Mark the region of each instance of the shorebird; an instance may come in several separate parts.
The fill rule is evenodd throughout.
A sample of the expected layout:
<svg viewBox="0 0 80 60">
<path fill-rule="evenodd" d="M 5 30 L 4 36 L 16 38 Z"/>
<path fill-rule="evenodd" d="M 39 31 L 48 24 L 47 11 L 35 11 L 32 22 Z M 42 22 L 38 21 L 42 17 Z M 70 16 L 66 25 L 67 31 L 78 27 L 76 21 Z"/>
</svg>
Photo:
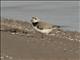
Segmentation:
<svg viewBox="0 0 80 60">
<path fill-rule="evenodd" d="M 48 34 L 54 29 L 59 28 L 61 27 L 59 26 L 50 24 L 47 22 L 43 21 L 37 17 L 35 16 L 33 16 L 31 20 L 32 25 L 35 30 L 41 33 Z"/>
</svg>

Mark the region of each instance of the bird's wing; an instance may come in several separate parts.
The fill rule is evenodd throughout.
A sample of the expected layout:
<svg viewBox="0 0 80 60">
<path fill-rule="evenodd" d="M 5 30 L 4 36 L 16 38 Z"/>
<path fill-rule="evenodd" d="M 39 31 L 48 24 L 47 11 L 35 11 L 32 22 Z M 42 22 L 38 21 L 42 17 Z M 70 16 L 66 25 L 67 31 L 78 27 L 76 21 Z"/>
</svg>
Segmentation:
<svg viewBox="0 0 80 60">
<path fill-rule="evenodd" d="M 37 24 L 37 28 L 42 29 L 51 29 L 52 27 L 52 25 L 51 25 L 46 22 L 40 22 Z"/>
</svg>

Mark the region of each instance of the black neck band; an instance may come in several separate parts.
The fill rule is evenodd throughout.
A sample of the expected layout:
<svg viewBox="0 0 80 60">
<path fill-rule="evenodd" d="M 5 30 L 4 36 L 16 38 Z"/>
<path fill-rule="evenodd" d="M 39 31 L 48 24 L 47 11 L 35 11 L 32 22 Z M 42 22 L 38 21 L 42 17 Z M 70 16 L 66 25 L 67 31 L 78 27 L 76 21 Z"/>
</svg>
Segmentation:
<svg viewBox="0 0 80 60">
<path fill-rule="evenodd" d="M 33 23 L 32 22 L 33 26 L 35 26 L 39 23 L 37 22 Z"/>
</svg>

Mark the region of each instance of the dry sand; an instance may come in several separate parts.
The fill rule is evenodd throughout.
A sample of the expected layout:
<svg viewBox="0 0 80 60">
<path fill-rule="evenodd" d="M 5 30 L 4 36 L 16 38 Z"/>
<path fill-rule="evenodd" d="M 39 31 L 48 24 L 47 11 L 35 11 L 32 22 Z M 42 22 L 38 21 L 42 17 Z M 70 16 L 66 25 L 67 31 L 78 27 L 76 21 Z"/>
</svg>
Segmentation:
<svg viewBox="0 0 80 60">
<path fill-rule="evenodd" d="M 13 25 L 12 22 L 10 26 L 4 25 L 2 26 L 1 24 L 1 32 L 0 30 L 1 34 L 1 58 L 0 56 L 1 60 L 80 60 L 79 58 L 80 56 L 80 33 L 78 32 L 66 32 L 61 30 L 57 31 L 59 30 L 55 30 L 49 35 L 42 34 L 35 31 L 34 31 L 30 25 L 25 25 L 24 26 L 26 26 L 27 29 L 26 30 L 27 33 L 23 32 L 25 33 L 22 32 L 25 31 L 25 28 L 23 29 L 16 28 L 18 29 L 12 28 L 12 24 L 13 26 L 14 24 Z M 13 34 L 11 33 L 15 31 L 11 31 L 9 30 L 13 29 L 17 30 L 18 34 Z M 16 23 L 20 25 L 15 25 L 17 26 L 23 26 L 23 21 L 22 23 Z M 3 23 L 2 21 L 1 23 Z"/>
</svg>

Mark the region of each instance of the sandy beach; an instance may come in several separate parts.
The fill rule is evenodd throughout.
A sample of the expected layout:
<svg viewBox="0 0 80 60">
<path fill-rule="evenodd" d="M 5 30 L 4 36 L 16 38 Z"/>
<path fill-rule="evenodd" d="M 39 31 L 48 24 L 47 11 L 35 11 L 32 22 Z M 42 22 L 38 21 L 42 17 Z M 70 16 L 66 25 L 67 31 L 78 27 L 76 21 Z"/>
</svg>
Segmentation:
<svg viewBox="0 0 80 60">
<path fill-rule="evenodd" d="M 31 30 L 30 31 L 29 33 L 29 30 L 28 29 L 29 29 L 30 29 L 33 27 L 29 28 L 30 27 L 28 25 L 24 25 L 28 28 L 27 31 L 26 29 L 27 33 L 25 33 L 25 29 L 22 29 L 24 30 L 17 28 L 19 29 L 16 29 L 18 33 L 19 30 L 19 33 L 17 34 L 13 34 L 11 33 L 15 31 L 7 31 L 5 27 L 4 26 L 6 26 L 12 29 L 7 29 L 9 30 L 13 29 L 11 28 L 12 26 L 3 25 L 3 26 L 1 26 L 2 31 L 1 29 L 0 33 L 1 31 L 1 58 L 0 56 L 1 60 L 80 60 L 79 56 L 80 58 L 80 33 L 78 32 L 69 32 L 65 31 L 67 32 L 61 30 L 61 31 L 58 32 L 58 30 L 53 31 L 52 34 L 53 35 L 44 35 L 44 33 L 42 37 L 42 34 L 35 31 L 35 32 Z M 21 23 L 18 25 L 15 26 L 21 26 L 23 25 L 19 25 L 21 24 L 23 23 L 23 22 Z"/>
</svg>

